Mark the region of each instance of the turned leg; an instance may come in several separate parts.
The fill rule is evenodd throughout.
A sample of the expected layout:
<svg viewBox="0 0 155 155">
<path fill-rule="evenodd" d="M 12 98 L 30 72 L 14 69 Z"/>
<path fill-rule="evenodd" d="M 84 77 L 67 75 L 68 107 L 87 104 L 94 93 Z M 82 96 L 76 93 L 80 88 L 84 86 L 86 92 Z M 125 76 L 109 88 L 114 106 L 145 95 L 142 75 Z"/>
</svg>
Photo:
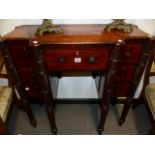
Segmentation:
<svg viewBox="0 0 155 155">
<path fill-rule="evenodd" d="M 54 112 L 52 107 L 48 107 L 47 110 L 48 118 L 51 125 L 51 131 L 55 136 L 57 133 L 57 129 L 54 117 Z"/>
<path fill-rule="evenodd" d="M 101 135 L 104 130 L 104 126 L 106 118 L 108 113 L 109 107 L 107 106 L 101 106 L 101 112 L 100 117 L 100 121 L 98 129 L 98 134 Z"/>
<path fill-rule="evenodd" d="M 150 38 L 150 40 L 147 40 L 144 45 L 143 52 L 142 50 L 141 56 L 137 65 L 137 67 L 132 79 L 132 82 L 129 88 L 127 98 L 126 104 L 124 106 L 123 111 L 119 120 L 119 125 L 121 126 L 125 121 L 127 115 L 130 109 L 133 104 L 133 100 L 135 93 L 140 81 L 145 68 L 147 64 L 151 60 L 149 60 L 151 55 L 150 54 L 150 50 L 152 46 L 153 41 L 152 39 L 154 38 Z"/>
<path fill-rule="evenodd" d="M 39 47 L 40 46 L 38 41 L 33 41 L 29 44 L 32 45 L 33 51 L 34 60 L 35 68 L 35 72 L 37 79 L 38 84 L 40 88 L 41 93 L 42 91 L 42 97 L 43 95 L 44 102 L 46 109 L 49 121 L 51 126 L 51 130 L 53 134 L 57 134 L 57 129 L 55 121 L 54 108 L 54 103 L 53 96 L 51 90 L 50 82 L 49 80 L 49 76 L 44 65 L 44 61 L 43 52 Z"/>
<path fill-rule="evenodd" d="M 37 123 L 31 108 L 30 103 L 28 100 L 28 98 L 26 96 L 25 92 L 23 90 L 21 85 L 19 88 L 18 84 L 17 86 L 14 86 L 14 92 L 15 90 L 14 94 L 16 102 L 17 107 L 22 110 L 26 113 L 29 120 L 32 126 L 35 127 L 37 126 Z"/>
<path fill-rule="evenodd" d="M 29 103 L 24 103 L 24 109 L 28 117 L 28 119 L 29 119 L 32 126 L 35 127 L 37 126 L 37 123 L 34 116 L 31 108 Z M 23 102 L 25 102 L 24 100 Z M 22 101 L 21 100 L 21 102 L 22 102 Z"/>
<path fill-rule="evenodd" d="M 154 123 L 151 127 L 151 129 L 149 131 L 148 135 L 155 135 L 155 125 Z"/>
<path fill-rule="evenodd" d="M 120 56 L 121 54 L 119 49 L 120 47 L 123 43 L 123 41 L 122 40 L 118 40 L 117 44 L 116 45 L 111 54 L 110 61 L 110 66 L 108 71 L 106 75 L 105 76 L 105 82 L 104 91 L 102 97 L 101 108 L 101 112 L 100 121 L 98 129 L 98 133 L 101 134 L 102 134 L 103 130 L 104 130 L 104 126 L 105 122 L 109 109 L 110 104 L 112 103 L 113 95 L 114 86 L 115 86 L 114 80 L 117 74 L 119 64 Z"/>
<path fill-rule="evenodd" d="M 0 135 L 8 135 L 9 134 L 5 124 L 1 117 L 0 118 Z"/>
<path fill-rule="evenodd" d="M 119 126 L 122 126 L 123 122 L 124 123 L 128 113 L 132 105 L 133 101 L 133 99 L 129 99 L 129 97 L 126 101 L 126 103 L 124 105 L 123 110 L 121 116 L 119 120 Z"/>
</svg>

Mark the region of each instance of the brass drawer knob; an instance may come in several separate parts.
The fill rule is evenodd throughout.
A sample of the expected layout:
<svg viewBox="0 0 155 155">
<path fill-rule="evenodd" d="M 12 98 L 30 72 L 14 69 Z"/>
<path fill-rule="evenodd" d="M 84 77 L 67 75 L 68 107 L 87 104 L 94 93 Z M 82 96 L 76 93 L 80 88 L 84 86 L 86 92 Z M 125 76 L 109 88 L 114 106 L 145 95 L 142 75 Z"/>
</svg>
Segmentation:
<svg viewBox="0 0 155 155">
<path fill-rule="evenodd" d="M 63 57 L 59 57 L 59 61 L 60 63 L 64 63 L 65 62 L 65 58 Z"/>
<path fill-rule="evenodd" d="M 125 54 L 126 57 L 130 57 L 131 55 L 132 54 L 128 51 L 126 51 Z"/>
<path fill-rule="evenodd" d="M 90 56 L 89 59 L 89 63 L 95 63 L 96 59 L 94 56 Z"/>
</svg>

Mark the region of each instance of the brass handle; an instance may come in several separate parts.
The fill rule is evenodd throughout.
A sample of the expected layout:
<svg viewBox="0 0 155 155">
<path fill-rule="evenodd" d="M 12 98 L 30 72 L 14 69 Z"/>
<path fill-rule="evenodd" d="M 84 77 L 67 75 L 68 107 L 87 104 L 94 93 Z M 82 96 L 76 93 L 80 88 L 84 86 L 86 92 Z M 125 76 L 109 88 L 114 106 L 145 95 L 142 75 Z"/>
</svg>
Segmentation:
<svg viewBox="0 0 155 155">
<path fill-rule="evenodd" d="M 92 63 L 93 63 L 97 60 L 96 59 L 94 56 L 90 56 L 89 58 L 89 62 Z"/>
<path fill-rule="evenodd" d="M 65 58 L 63 57 L 59 57 L 59 61 L 60 63 L 64 63 L 65 62 Z"/>
</svg>

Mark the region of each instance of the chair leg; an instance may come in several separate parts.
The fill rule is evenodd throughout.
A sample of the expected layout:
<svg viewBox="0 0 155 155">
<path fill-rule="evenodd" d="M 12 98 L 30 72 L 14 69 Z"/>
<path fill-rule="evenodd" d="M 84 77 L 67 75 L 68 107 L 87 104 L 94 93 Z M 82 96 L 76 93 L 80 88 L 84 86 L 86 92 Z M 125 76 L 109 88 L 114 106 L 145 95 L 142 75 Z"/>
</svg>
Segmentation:
<svg viewBox="0 0 155 155">
<path fill-rule="evenodd" d="M 101 111 L 100 122 L 98 128 L 98 134 L 101 135 L 104 130 L 104 126 L 106 119 L 109 109 L 109 106 L 107 106 L 101 105 Z"/>
<path fill-rule="evenodd" d="M 33 114 L 32 110 L 30 106 L 30 102 L 29 104 L 26 100 L 26 103 L 24 103 L 24 108 L 27 115 L 29 119 L 32 126 L 35 127 L 37 126 L 37 123 Z"/>
<path fill-rule="evenodd" d="M 8 135 L 8 132 L 6 126 L 1 117 L 0 118 L 0 135 Z"/>
<path fill-rule="evenodd" d="M 128 113 L 132 105 L 133 101 L 133 99 L 129 98 L 126 100 L 125 106 L 124 104 L 123 110 L 121 116 L 119 120 L 119 126 L 122 126 L 126 119 Z"/>
<path fill-rule="evenodd" d="M 142 104 L 144 103 L 144 99 L 140 98 L 137 100 L 136 101 L 132 106 L 132 109 L 136 109 L 137 108 Z"/>
<path fill-rule="evenodd" d="M 14 103 L 18 108 L 26 113 L 30 122 L 33 127 L 36 127 L 37 125 L 37 123 L 31 108 L 29 101 L 28 102 L 27 98 L 23 97 L 24 98 L 19 98 L 14 94 L 13 98 L 14 96 Z"/>
<path fill-rule="evenodd" d="M 153 122 L 153 123 L 150 130 L 149 131 L 148 135 L 155 135 L 155 122 Z"/>
</svg>

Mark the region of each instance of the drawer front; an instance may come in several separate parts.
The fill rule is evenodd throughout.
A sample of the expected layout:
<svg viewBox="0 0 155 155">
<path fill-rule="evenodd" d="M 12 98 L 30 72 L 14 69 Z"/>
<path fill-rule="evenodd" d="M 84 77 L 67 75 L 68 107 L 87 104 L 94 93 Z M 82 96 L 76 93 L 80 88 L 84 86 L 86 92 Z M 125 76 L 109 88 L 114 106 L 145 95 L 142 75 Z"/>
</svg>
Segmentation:
<svg viewBox="0 0 155 155">
<path fill-rule="evenodd" d="M 132 84 L 129 82 L 117 82 L 114 88 L 114 91 L 113 96 L 116 97 L 123 97 L 127 96 L 129 88 L 129 86 Z"/>
<path fill-rule="evenodd" d="M 109 61 L 109 55 L 110 53 L 108 49 L 104 49 L 102 50 L 98 50 L 82 51 L 66 50 L 68 51 L 62 50 L 47 50 L 44 55 L 44 56 L 48 71 L 52 72 L 53 71 L 96 71 L 100 70 L 101 71 L 106 69 Z"/>
<path fill-rule="evenodd" d="M 131 81 L 132 78 L 135 72 L 136 68 L 136 66 L 134 65 L 121 65 L 119 69 L 119 72 L 116 78 L 116 80 L 117 82 L 122 81 Z"/>
<path fill-rule="evenodd" d="M 142 49 L 142 44 L 138 43 L 133 44 L 135 43 L 131 44 L 128 44 L 121 47 L 122 57 L 121 62 L 124 64 L 128 64 L 137 63 L 135 62 L 139 61 Z"/>
<path fill-rule="evenodd" d="M 35 77 L 35 73 L 33 71 L 31 67 L 26 66 L 24 67 L 17 67 L 17 69 L 19 73 L 21 80 L 21 81 L 26 82 L 32 83 L 36 83 Z"/>
<path fill-rule="evenodd" d="M 19 65 L 28 65 L 32 64 L 33 60 L 31 51 L 30 47 L 24 44 L 23 46 L 22 44 L 16 45 L 17 44 L 9 46 L 9 51 L 12 57 L 14 64 Z"/>
</svg>

